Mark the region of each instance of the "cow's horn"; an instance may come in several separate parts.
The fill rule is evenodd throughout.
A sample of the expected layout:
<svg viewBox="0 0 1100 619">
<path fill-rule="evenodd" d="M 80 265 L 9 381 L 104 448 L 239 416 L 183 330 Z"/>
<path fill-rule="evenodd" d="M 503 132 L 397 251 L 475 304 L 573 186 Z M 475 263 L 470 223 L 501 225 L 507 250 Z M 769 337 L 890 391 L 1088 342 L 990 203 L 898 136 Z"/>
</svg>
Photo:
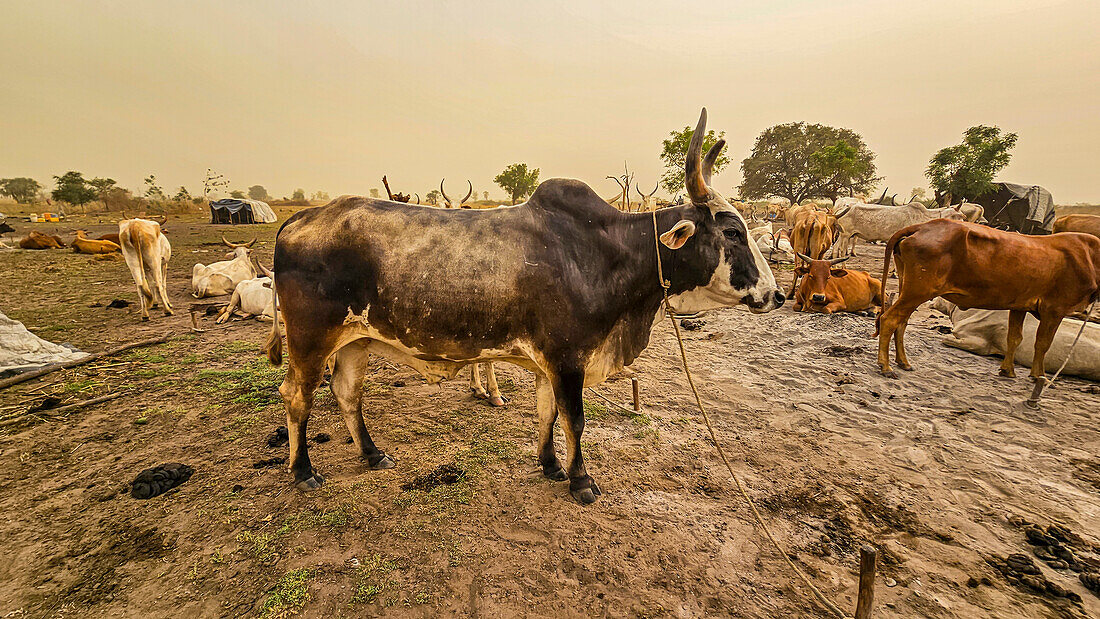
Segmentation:
<svg viewBox="0 0 1100 619">
<path fill-rule="evenodd" d="M 418 193 L 414 193 L 414 195 L 416 198 L 416 204 L 419 205 L 421 204 L 420 198 Z"/>
<path fill-rule="evenodd" d="M 711 186 L 711 178 L 714 164 L 724 148 L 726 143 L 724 139 L 719 139 L 708 151 L 703 162 L 703 179 L 707 186 Z"/>
<path fill-rule="evenodd" d="M 265 276 L 274 279 L 274 273 L 265 267 L 257 260 L 256 264 L 259 270 Z"/>
<path fill-rule="evenodd" d="M 255 237 L 247 243 L 243 245 L 243 246 L 247 248 L 251 248 L 256 241 L 258 237 Z"/>
<path fill-rule="evenodd" d="M 655 187 L 653 191 L 648 194 L 647 197 L 652 197 L 658 190 L 660 185 L 659 184 L 659 180 L 656 184 L 655 182 Z"/>
<path fill-rule="evenodd" d="M 441 180 L 440 187 L 440 191 L 445 201 L 445 206 L 449 206 L 451 202 L 450 198 L 449 198 L 445 192 L 444 187 L 445 178 Z"/>
<path fill-rule="evenodd" d="M 850 259 L 851 256 L 845 256 L 847 257 L 835 258 L 830 260 L 830 266 L 834 266 Z"/>
<path fill-rule="evenodd" d="M 704 204 L 710 200 L 710 193 L 702 169 L 701 150 L 706 128 L 707 116 L 706 108 L 702 108 L 697 126 L 690 140 L 685 159 L 685 186 L 689 197 L 693 203 Z"/>
<path fill-rule="evenodd" d="M 466 202 L 471 196 L 473 192 L 472 183 L 470 180 L 468 180 L 469 190 L 465 197 L 460 201 L 460 205 Z"/>
<path fill-rule="evenodd" d="M 877 201 L 877 203 L 882 204 L 885 199 L 886 195 L 887 190 L 888 192 L 888 187 L 886 187 Z"/>
<path fill-rule="evenodd" d="M 226 239 L 223 234 L 221 238 L 224 244 L 229 247 L 235 249 L 237 246 Z"/>
<path fill-rule="evenodd" d="M 156 222 L 161 226 L 165 225 L 168 220 L 168 216 L 169 215 L 165 214 L 160 217 L 160 221 Z M 155 218 L 154 221 L 156 221 Z"/>
<path fill-rule="evenodd" d="M 801 253 L 796 252 L 796 254 L 799 258 L 808 263 L 813 261 L 811 258 Z"/>
</svg>

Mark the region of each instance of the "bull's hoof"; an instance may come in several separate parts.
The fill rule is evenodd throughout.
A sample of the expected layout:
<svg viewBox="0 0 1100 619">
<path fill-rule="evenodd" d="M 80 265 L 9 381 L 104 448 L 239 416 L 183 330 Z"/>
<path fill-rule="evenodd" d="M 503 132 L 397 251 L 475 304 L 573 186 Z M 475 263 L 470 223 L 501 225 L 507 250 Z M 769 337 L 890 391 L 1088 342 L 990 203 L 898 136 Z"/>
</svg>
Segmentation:
<svg viewBox="0 0 1100 619">
<path fill-rule="evenodd" d="M 884 377 L 892 379 L 898 379 L 899 377 L 896 371 L 887 369 L 885 370 L 881 370 L 881 373 Z"/>
<path fill-rule="evenodd" d="M 146 322 L 150 320 L 148 316 L 142 316 L 141 319 L 141 321 Z"/>
<path fill-rule="evenodd" d="M 912 371 L 913 369 L 912 365 L 908 363 L 898 362 L 896 365 L 901 369 L 905 371 Z"/>
<path fill-rule="evenodd" d="M 472 393 L 475 398 L 485 400 L 489 399 L 489 396 L 487 392 L 474 389 L 470 389 Z"/>
<path fill-rule="evenodd" d="M 489 397 L 489 402 L 492 406 L 497 407 L 501 407 L 505 406 L 508 402 L 508 400 L 500 395 Z"/>
<path fill-rule="evenodd" d="M 174 316 L 175 314 L 174 310 L 169 309 L 165 309 L 164 311 L 164 315 L 167 316 Z"/>
<path fill-rule="evenodd" d="M 364 459 L 367 469 L 372 470 L 382 470 L 395 468 L 396 464 L 394 459 L 388 455 L 380 452 L 378 455 L 367 458 Z"/>
<path fill-rule="evenodd" d="M 553 481 L 564 481 L 568 479 L 568 475 L 558 462 L 556 462 L 550 465 L 543 465 L 543 475 L 547 478 Z"/>
<path fill-rule="evenodd" d="M 574 499 L 581 505 L 588 505 L 594 503 L 602 493 L 596 483 L 590 480 L 590 485 L 586 487 L 577 489 L 571 489 L 570 492 Z"/>
<path fill-rule="evenodd" d="M 998 375 L 1002 377 L 1008 377 L 1012 378 L 1015 377 L 1015 371 L 1012 369 L 1007 369 L 1002 368 L 998 370 Z"/>
<path fill-rule="evenodd" d="M 296 482 L 294 485 L 296 489 L 304 492 L 308 492 L 320 488 L 324 482 L 324 479 L 322 475 L 315 471 L 314 471 L 312 476 L 304 480 Z"/>
</svg>

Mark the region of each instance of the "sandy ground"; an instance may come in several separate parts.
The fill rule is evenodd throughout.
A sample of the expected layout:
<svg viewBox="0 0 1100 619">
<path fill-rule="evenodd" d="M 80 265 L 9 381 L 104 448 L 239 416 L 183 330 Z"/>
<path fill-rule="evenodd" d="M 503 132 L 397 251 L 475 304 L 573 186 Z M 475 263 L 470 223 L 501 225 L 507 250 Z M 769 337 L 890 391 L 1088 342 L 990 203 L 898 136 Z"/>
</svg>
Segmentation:
<svg viewBox="0 0 1100 619">
<path fill-rule="evenodd" d="M 169 223 L 174 252 L 168 287 L 178 315 L 139 324 L 136 309 L 105 309 L 111 299 L 137 300 L 125 265 L 59 251 L 0 253 L 3 311 L 49 339 L 93 351 L 171 330 L 174 340 L 0 391 L 0 417 L 8 417 L 54 393 L 65 403 L 120 390 L 127 396 L 59 419 L 44 414 L 0 433 L 0 616 L 438 616 L 678 616 L 817 617 L 822 613 L 764 539 L 719 461 L 693 408 L 671 334 L 663 326 L 634 367 L 643 389 L 644 415 L 626 415 L 589 394 L 585 455 L 605 495 L 586 509 L 569 500 L 566 484 L 541 479 L 533 456 L 536 431 L 532 377 L 516 367 L 499 368 L 511 404 L 496 410 L 469 396 L 465 379 L 430 386 L 408 370 L 375 359 L 364 384 L 369 427 L 377 442 L 398 459 L 396 470 L 361 471 L 332 396 L 323 388 L 309 428 L 332 439 L 310 445 L 314 463 L 329 481 L 309 496 L 293 490 L 282 467 L 253 468 L 260 461 L 286 455 L 286 447 L 268 448 L 266 437 L 285 420 L 276 389 L 283 375 L 258 356 L 268 324 L 241 320 L 191 335 L 187 307 L 191 265 L 221 257 L 215 241 L 224 230 L 193 219 Z M 921 310 L 906 335 L 914 371 L 890 381 L 874 372 L 873 318 L 795 314 L 788 307 L 760 317 L 735 309 L 707 314 L 703 330 L 686 333 L 693 369 L 726 447 L 776 535 L 824 593 L 843 608 L 854 609 L 858 545 L 867 541 L 881 550 L 875 617 L 1100 617 L 1100 598 L 1080 585 L 1074 572 L 1036 561 L 1045 577 L 1082 597 L 1078 603 L 1011 584 L 985 559 L 1030 551 L 1019 519 L 1045 526 L 1057 523 L 1084 537 L 1081 560 L 1096 560 L 1088 545 L 1100 543 L 1100 396 L 1087 392 L 1094 384 L 1069 379 L 1049 392 L 1040 412 L 1024 408 L 1028 380 L 996 378 L 997 361 L 940 345 L 942 319 Z M 194 466 L 195 477 L 170 493 L 143 502 L 129 497 L 128 484 L 140 470 L 167 461 Z M 427 490 L 401 486 L 447 463 L 465 472 L 460 482 Z M 259 235 L 257 257 L 269 264 L 275 225 L 229 229 L 231 241 Z M 622 380 L 601 386 L 599 392 L 625 404 L 630 382 Z M 876 267 L 881 247 L 862 246 L 853 266 Z"/>
</svg>

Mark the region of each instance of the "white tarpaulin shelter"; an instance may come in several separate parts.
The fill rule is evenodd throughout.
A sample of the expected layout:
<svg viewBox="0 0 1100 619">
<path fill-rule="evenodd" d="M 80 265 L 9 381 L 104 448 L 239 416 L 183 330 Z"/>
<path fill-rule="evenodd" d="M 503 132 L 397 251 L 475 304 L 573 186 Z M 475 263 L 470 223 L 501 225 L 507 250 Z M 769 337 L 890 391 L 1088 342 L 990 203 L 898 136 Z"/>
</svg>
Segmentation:
<svg viewBox="0 0 1100 619">
<path fill-rule="evenodd" d="M 63 346 L 41 339 L 32 333 L 20 322 L 9 318 L 0 311 L 0 376 L 36 369 L 47 364 L 58 363 L 79 359 L 88 356 L 88 353 L 72 350 Z"/>
</svg>

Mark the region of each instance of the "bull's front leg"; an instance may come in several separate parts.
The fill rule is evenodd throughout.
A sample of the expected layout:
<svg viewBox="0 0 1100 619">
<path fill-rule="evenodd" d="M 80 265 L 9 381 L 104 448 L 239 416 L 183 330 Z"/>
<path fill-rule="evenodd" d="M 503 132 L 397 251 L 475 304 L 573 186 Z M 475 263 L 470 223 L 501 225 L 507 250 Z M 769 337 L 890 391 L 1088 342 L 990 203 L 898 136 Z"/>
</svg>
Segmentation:
<svg viewBox="0 0 1100 619">
<path fill-rule="evenodd" d="M 584 375 L 583 369 L 560 371 L 555 382 L 554 392 L 559 409 L 566 417 L 563 428 L 566 441 L 567 457 L 567 471 L 570 482 L 570 493 L 581 505 L 592 504 L 601 493 L 599 487 L 586 470 L 581 449 L 581 439 L 585 423 L 583 408 L 583 397 Z"/>
<path fill-rule="evenodd" d="M 307 433 L 307 424 L 314 397 L 314 393 L 321 380 L 322 360 L 315 360 L 310 364 L 292 358 L 285 379 L 279 389 L 286 405 L 290 460 L 289 467 L 294 476 L 295 486 L 301 490 L 310 490 L 320 487 L 325 479 L 311 466 L 306 439 Z"/>
<path fill-rule="evenodd" d="M 536 374 L 536 386 L 537 410 L 539 419 L 538 460 L 541 465 L 545 476 L 554 481 L 563 481 L 568 478 L 556 454 L 554 443 L 554 427 L 557 417 L 557 405 L 552 384 L 549 378 L 541 374 Z"/>
</svg>

